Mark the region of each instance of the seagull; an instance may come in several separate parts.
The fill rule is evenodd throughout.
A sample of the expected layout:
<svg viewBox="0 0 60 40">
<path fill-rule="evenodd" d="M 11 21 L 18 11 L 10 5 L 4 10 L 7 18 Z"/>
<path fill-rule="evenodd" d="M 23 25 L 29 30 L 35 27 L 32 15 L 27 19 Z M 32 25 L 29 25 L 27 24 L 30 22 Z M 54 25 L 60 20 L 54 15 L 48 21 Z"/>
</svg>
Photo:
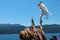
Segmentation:
<svg viewBox="0 0 60 40">
<path fill-rule="evenodd" d="M 40 2 L 38 5 L 39 9 L 40 8 L 42 12 L 41 15 L 41 17 L 45 15 L 47 20 L 49 12 L 47 8 L 43 2 Z"/>
</svg>

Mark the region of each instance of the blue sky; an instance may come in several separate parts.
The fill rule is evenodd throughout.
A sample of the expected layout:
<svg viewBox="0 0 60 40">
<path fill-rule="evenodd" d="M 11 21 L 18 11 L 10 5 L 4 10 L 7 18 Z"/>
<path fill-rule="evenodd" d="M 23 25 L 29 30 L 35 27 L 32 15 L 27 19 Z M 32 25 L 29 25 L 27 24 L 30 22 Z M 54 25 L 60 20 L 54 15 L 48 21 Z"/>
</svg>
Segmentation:
<svg viewBox="0 0 60 40">
<path fill-rule="evenodd" d="M 40 9 L 38 7 L 38 3 L 41 1 L 43 1 L 46 6 L 48 9 L 48 10 L 53 14 L 48 17 L 50 18 L 46 20 L 43 16 L 43 24 L 60 24 L 60 0 L 0 0 L 0 24 L 4 24 L 8 23 L 15 24 L 19 24 L 27 26 L 30 26 L 31 24 L 31 19 L 33 16 L 35 23 L 35 25 L 39 25 L 39 23 L 40 19 L 39 21 L 41 12 Z"/>
</svg>

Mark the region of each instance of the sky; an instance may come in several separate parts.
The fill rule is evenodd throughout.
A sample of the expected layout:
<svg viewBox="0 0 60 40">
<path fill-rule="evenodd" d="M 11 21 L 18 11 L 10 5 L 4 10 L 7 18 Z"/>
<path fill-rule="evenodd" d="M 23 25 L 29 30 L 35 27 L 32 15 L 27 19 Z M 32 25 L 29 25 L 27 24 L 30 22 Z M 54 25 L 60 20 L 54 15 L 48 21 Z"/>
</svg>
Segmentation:
<svg viewBox="0 0 60 40">
<path fill-rule="evenodd" d="M 0 0 L 0 24 L 8 24 L 6 23 L 13 24 L 18 24 L 26 26 L 30 26 L 31 25 L 31 21 L 32 17 L 33 17 L 35 24 L 35 25 L 39 25 L 40 20 L 40 16 L 41 12 L 38 6 L 38 4 L 40 1 L 44 1 L 43 2 L 46 6 L 48 8 L 49 12 L 51 12 L 52 15 L 49 15 L 49 18 L 47 19 L 46 20 L 44 16 L 43 19 L 43 24 L 60 24 L 60 0 Z"/>
</svg>

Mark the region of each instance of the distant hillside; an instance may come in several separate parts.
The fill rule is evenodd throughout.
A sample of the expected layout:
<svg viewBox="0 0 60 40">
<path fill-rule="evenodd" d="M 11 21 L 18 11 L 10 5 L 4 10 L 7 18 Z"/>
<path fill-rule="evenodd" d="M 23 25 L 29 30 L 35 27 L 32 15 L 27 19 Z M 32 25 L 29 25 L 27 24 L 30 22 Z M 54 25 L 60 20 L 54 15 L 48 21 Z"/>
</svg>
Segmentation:
<svg viewBox="0 0 60 40">
<path fill-rule="evenodd" d="M 26 27 L 18 24 L 0 24 L 0 34 L 9 34 L 14 33 L 18 33 Z"/>
<path fill-rule="evenodd" d="M 22 30 L 26 28 L 27 27 L 17 24 L 0 24 L 0 34 L 17 34 Z M 43 25 L 43 28 L 46 33 L 59 33 L 60 31 L 60 25 L 54 24 L 50 25 Z M 39 24 L 38 26 L 35 27 L 39 28 Z M 31 28 L 30 26 L 29 28 Z"/>
<path fill-rule="evenodd" d="M 50 25 L 43 25 L 43 28 L 46 33 L 60 33 L 60 25 L 54 24 Z M 38 28 L 39 28 L 39 26 L 35 26 Z"/>
</svg>

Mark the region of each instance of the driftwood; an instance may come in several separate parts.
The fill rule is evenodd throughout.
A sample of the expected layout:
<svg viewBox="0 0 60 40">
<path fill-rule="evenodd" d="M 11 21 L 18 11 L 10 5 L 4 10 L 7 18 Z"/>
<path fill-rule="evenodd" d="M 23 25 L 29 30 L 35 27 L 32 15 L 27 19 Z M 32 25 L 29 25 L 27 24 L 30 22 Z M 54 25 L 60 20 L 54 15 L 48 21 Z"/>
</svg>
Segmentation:
<svg viewBox="0 0 60 40">
<path fill-rule="evenodd" d="M 42 25 L 42 20 L 40 20 L 40 24 L 41 24 L 39 29 L 35 28 L 34 20 L 32 18 L 32 29 L 31 30 L 28 28 L 27 28 L 20 32 L 20 40 L 47 40 L 47 39 L 43 30 Z"/>
<path fill-rule="evenodd" d="M 47 39 L 43 31 L 41 32 L 39 32 L 39 30 L 36 32 L 30 31 L 32 30 L 27 30 L 27 27 L 25 32 L 25 30 L 20 32 L 20 39 L 23 40 L 33 40 L 31 39 L 38 40 L 36 39 L 41 40 L 47 40 Z"/>
</svg>

